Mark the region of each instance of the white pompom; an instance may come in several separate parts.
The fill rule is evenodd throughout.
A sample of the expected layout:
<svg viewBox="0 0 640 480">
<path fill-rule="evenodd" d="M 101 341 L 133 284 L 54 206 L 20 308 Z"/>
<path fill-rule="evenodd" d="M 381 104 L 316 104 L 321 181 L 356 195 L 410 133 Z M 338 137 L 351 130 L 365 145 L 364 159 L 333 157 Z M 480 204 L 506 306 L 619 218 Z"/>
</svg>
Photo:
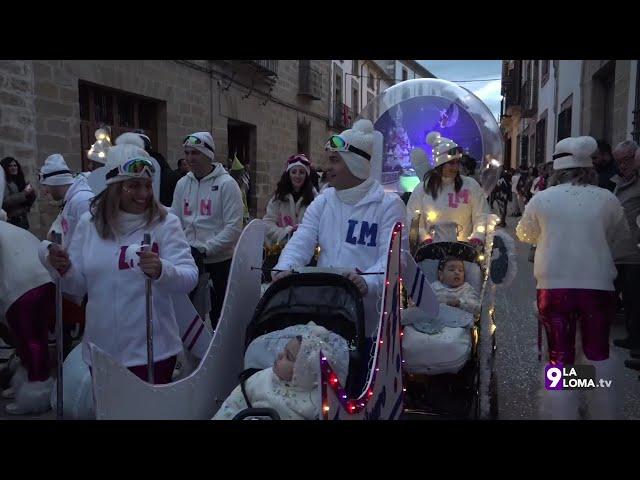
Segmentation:
<svg viewBox="0 0 640 480">
<path fill-rule="evenodd" d="M 118 137 L 115 141 L 116 145 L 123 145 L 127 144 L 136 146 L 140 148 L 144 149 L 145 144 L 143 139 L 137 134 L 132 132 L 126 132 Z"/>
<path fill-rule="evenodd" d="M 373 132 L 374 128 L 373 124 L 370 120 L 366 119 L 360 119 L 353 124 L 352 129 L 366 134 L 371 133 Z"/>
<path fill-rule="evenodd" d="M 440 133 L 436 131 L 432 131 L 427 135 L 426 140 L 427 143 L 433 146 L 440 142 L 438 142 L 441 137 Z"/>
</svg>

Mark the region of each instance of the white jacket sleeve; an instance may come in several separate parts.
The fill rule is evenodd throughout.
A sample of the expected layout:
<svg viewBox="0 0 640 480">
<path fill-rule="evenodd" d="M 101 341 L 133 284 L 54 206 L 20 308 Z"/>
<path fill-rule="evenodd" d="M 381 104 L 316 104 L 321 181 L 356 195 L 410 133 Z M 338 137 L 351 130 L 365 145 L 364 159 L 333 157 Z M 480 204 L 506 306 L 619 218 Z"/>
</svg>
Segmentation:
<svg viewBox="0 0 640 480">
<path fill-rule="evenodd" d="M 84 297 L 87 291 L 87 281 L 84 272 L 84 260 L 82 251 L 85 244 L 89 240 L 90 234 L 90 229 L 94 228 L 91 222 L 91 216 L 87 214 L 82 217 L 77 225 L 73 236 L 67 250 L 71 264 L 70 268 L 65 273 L 62 277 L 61 285 L 63 292 L 73 296 Z M 52 274 L 52 278 L 56 278 L 58 275 L 57 271 L 50 266 L 46 261 L 45 266 Z"/>
<path fill-rule="evenodd" d="M 536 213 L 535 202 L 536 197 L 533 197 L 526 206 L 523 215 L 516 228 L 516 235 L 520 241 L 531 244 L 536 244 L 539 236 L 541 232 Z"/>
<path fill-rule="evenodd" d="M 198 280 L 198 271 L 190 251 L 190 247 L 187 241 L 179 221 L 174 215 L 168 214 L 162 227 L 160 257 L 162 265 L 162 271 L 160 277 L 153 283 L 156 287 L 169 293 L 183 293 L 187 294 L 195 288 Z"/>
<path fill-rule="evenodd" d="M 265 235 L 268 241 L 272 244 L 276 244 L 282 241 L 294 228 L 290 226 L 279 227 L 277 223 L 281 213 L 280 208 L 281 203 L 274 197 L 268 202 L 265 215 L 262 220 L 265 222 L 266 230 Z"/>
<path fill-rule="evenodd" d="M 379 226 L 377 251 L 378 259 L 375 265 L 364 271 L 364 273 L 373 272 L 381 272 L 385 271 L 387 265 L 388 251 L 389 246 L 388 242 L 392 231 L 397 222 L 403 223 L 405 216 L 405 206 L 400 197 L 395 196 L 390 204 L 383 204 L 385 209 Z M 385 279 L 385 275 L 367 275 L 363 277 L 366 282 L 369 289 L 369 294 L 373 293 L 380 294 L 382 290 L 383 283 Z M 407 229 L 403 227 L 401 241 L 401 272 L 406 263 L 404 257 L 408 252 L 408 240 Z"/>
<path fill-rule="evenodd" d="M 285 270 L 289 270 L 294 267 L 299 267 L 306 266 L 310 261 L 318 244 L 320 219 L 326 203 L 325 197 L 321 194 L 310 204 L 306 211 L 302 222 L 292 237 L 287 243 L 281 254 L 275 269 Z"/>
<path fill-rule="evenodd" d="M 422 200 L 424 195 L 423 184 L 421 181 L 415 188 L 409 198 L 406 208 L 406 216 L 405 227 L 407 232 L 411 229 L 412 223 L 419 214 L 418 237 L 418 243 L 420 243 L 432 237 L 427 229 L 427 212 L 422 212 L 423 204 Z"/>
<path fill-rule="evenodd" d="M 484 243 L 485 239 L 485 233 L 478 232 L 478 226 L 485 226 L 487 215 L 491 212 L 483 189 L 478 183 L 474 181 L 474 186 L 471 193 L 472 218 L 473 226 L 473 232 L 470 236 L 470 239 L 478 239 Z"/>
<path fill-rule="evenodd" d="M 94 196 L 91 192 L 81 191 L 76 194 L 72 199 L 69 206 L 68 216 L 68 230 L 66 234 L 67 238 L 72 238 L 78 222 L 83 215 L 90 210 L 90 202 Z"/>
<path fill-rule="evenodd" d="M 471 285 L 467 283 L 462 291 L 462 293 L 459 299 L 460 301 L 460 308 L 468 312 L 475 314 L 479 311 L 480 307 L 480 302 L 475 290 Z"/>
<path fill-rule="evenodd" d="M 213 420 L 232 420 L 239 412 L 248 408 L 240 387 L 242 386 L 238 385 L 227 398 L 212 419 Z"/>
<path fill-rule="evenodd" d="M 239 187 L 235 180 L 225 182 L 220 185 L 220 194 L 223 204 L 223 222 L 224 226 L 221 231 L 205 242 L 206 256 L 215 256 L 218 252 L 223 251 L 230 247 L 233 248 L 237 242 L 241 234 L 243 227 L 243 210 L 244 206 L 241 192 Z"/>
<path fill-rule="evenodd" d="M 187 177 L 184 177 L 177 182 L 174 192 L 172 203 L 170 211 L 176 215 L 182 224 L 182 208 L 181 206 L 183 202 L 183 198 L 182 197 L 184 192 L 184 188 L 185 182 L 182 180 Z"/>
</svg>

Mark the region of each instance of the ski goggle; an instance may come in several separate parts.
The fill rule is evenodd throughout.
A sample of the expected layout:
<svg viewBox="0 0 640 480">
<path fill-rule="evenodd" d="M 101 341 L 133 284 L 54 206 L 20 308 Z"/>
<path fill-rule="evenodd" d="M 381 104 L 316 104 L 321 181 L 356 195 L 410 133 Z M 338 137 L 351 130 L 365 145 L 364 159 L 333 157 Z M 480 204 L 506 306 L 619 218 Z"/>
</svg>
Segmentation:
<svg viewBox="0 0 640 480">
<path fill-rule="evenodd" d="M 214 149 L 209 145 L 196 136 L 192 135 L 190 135 L 184 138 L 183 145 L 186 146 L 203 146 L 209 150 L 213 152 L 214 152 Z"/>
<path fill-rule="evenodd" d="M 111 170 L 106 175 L 106 180 L 118 176 L 122 176 L 139 177 L 145 175 L 151 178 L 155 173 L 155 168 L 153 164 L 150 160 L 141 158 L 134 158 Z"/>
<path fill-rule="evenodd" d="M 304 155 L 301 154 L 290 156 L 286 163 L 289 165 L 294 163 L 299 162 L 307 166 L 310 166 L 310 163 L 308 159 Z"/>
<path fill-rule="evenodd" d="M 325 146 L 325 150 L 334 151 L 349 151 L 354 153 L 366 159 L 366 160 L 370 160 L 371 156 L 366 152 L 354 146 L 347 143 L 343 138 L 338 135 L 332 135 Z"/>
</svg>

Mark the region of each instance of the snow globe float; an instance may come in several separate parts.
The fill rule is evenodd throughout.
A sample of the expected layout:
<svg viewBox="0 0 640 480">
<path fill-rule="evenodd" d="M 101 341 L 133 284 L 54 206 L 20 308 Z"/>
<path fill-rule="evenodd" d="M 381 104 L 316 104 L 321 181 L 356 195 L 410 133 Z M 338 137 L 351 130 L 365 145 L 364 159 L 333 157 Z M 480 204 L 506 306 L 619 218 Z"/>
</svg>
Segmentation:
<svg viewBox="0 0 640 480">
<path fill-rule="evenodd" d="M 497 122 L 490 110 L 481 100 L 468 90 L 454 83 L 445 80 L 429 78 L 409 80 L 397 84 L 385 90 L 366 105 L 358 117 L 370 119 L 383 136 L 382 157 L 382 167 L 379 179 L 386 191 L 396 192 L 402 196 L 408 195 L 423 179 L 425 172 L 434 167 L 430 148 L 426 136 L 433 131 L 438 132 L 444 137 L 454 140 L 462 150 L 463 156 L 461 164 L 463 174 L 475 178 L 489 196 L 500 176 L 503 162 L 502 140 Z"/>
</svg>

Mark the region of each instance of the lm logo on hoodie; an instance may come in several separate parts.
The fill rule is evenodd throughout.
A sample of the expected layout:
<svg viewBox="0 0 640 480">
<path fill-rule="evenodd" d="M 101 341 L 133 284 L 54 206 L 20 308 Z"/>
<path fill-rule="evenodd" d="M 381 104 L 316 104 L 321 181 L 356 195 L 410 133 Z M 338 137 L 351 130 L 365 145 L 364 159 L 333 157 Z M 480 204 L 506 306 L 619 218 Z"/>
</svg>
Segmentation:
<svg viewBox="0 0 640 480">
<path fill-rule="evenodd" d="M 349 225 L 346 238 L 346 242 L 355 245 L 357 244 L 375 247 L 377 238 L 378 224 L 374 223 L 370 224 L 366 221 L 359 222 L 358 220 L 350 220 L 347 221 Z M 360 223 L 359 234 L 356 237 L 356 228 Z M 368 243 L 366 242 L 368 237 Z"/>
<path fill-rule="evenodd" d="M 200 201 L 200 215 L 205 216 L 212 216 L 212 206 L 210 198 L 206 200 L 202 199 Z M 183 216 L 190 216 L 194 214 L 190 209 L 188 201 L 185 201 L 183 211 Z"/>
</svg>

